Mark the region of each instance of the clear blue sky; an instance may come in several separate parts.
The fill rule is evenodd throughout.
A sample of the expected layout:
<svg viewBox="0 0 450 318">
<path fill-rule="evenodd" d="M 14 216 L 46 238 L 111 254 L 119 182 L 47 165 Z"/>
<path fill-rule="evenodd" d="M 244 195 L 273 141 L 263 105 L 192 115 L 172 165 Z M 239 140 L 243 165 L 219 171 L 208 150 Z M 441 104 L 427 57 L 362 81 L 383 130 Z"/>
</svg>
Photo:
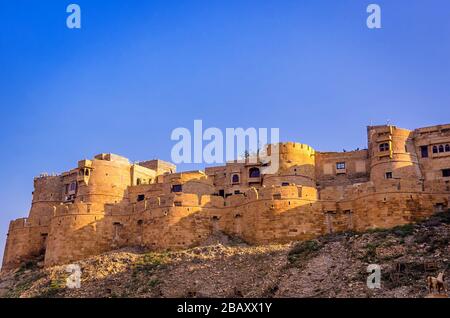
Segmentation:
<svg viewBox="0 0 450 318">
<path fill-rule="evenodd" d="M 30 206 L 33 177 L 42 172 L 60 172 L 75 167 L 78 160 L 103 152 L 114 152 L 138 161 L 153 158 L 170 159 L 171 146 L 170 133 L 176 127 L 192 127 L 194 119 L 203 119 L 205 126 L 225 127 L 281 127 L 281 139 L 304 142 L 319 150 L 339 150 L 366 146 L 366 125 L 390 122 L 406 129 L 450 122 L 450 2 L 446 0 L 399 0 L 393 1 L 331 0 L 285 1 L 243 0 L 127 1 L 82 0 L 74 1 L 0 0 L 0 145 L 1 149 L 0 190 L 0 254 L 3 248 L 9 220 L 27 215 Z M 367 5 L 374 2 L 382 6 L 382 30 L 370 30 L 365 26 Z M 66 26 L 66 5 L 78 3 L 82 10 L 82 30 L 69 30 Z"/>
</svg>

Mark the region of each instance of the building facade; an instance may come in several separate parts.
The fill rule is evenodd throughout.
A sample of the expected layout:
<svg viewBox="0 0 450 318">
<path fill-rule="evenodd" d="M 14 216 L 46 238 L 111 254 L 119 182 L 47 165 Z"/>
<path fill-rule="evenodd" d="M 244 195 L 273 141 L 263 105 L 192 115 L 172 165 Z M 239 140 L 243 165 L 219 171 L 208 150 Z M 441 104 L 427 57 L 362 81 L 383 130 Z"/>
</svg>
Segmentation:
<svg viewBox="0 0 450 318">
<path fill-rule="evenodd" d="M 239 237 L 251 244 L 281 243 L 297 240 L 306 240 L 328 233 L 344 231 L 362 231 L 375 228 L 386 228 L 417 221 L 449 207 L 450 189 L 450 124 L 416 129 L 412 131 L 391 126 L 371 126 L 367 127 L 368 149 L 343 152 L 319 152 L 305 144 L 287 142 L 279 144 L 279 170 L 273 174 L 263 174 L 262 162 L 230 162 L 224 166 L 208 168 L 203 171 L 177 172 L 173 164 L 158 159 L 132 164 L 125 158 L 111 154 L 100 154 L 92 160 L 81 160 L 75 169 L 56 176 L 41 175 L 35 179 L 32 206 L 28 217 L 10 222 L 2 269 L 15 268 L 28 259 L 45 254 L 45 266 L 67 263 L 126 246 L 141 246 L 150 250 L 173 249 L 197 246 L 218 231 Z"/>
</svg>

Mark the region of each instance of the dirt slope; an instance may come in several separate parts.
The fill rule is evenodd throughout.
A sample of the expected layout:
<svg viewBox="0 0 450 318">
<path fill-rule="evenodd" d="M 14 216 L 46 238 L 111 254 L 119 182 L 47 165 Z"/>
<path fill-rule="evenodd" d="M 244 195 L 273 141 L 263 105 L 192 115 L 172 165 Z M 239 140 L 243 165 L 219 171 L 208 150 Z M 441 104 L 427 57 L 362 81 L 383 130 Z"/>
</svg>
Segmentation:
<svg viewBox="0 0 450 318">
<path fill-rule="evenodd" d="M 118 250 L 78 262 L 82 270 L 81 289 L 71 289 L 64 287 L 67 276 L 66 265 L 42 269 L 42 260 L 35 260 L 25 263 L 17 270 L 0 274 L 0 297 L 423 297 L 427 296 L 425 281 L 426 275 L 434 275 L 450 263 L 450 212 L 446 212 L 414 225 L 408 225 L 388 230 L 378 230 L 365 233 L 348 233 L 325 236 L 308 242 L 263 246 L 249 246 L 232 238 L 211 238 L 210 245 L 180 251 L 156 253 L 134 249 Z M 368 275 L 366 271 L 368 264 L 380 264 L 382 271 L 381 288 L 372 290 L 365 285 Z"/>
</svg>

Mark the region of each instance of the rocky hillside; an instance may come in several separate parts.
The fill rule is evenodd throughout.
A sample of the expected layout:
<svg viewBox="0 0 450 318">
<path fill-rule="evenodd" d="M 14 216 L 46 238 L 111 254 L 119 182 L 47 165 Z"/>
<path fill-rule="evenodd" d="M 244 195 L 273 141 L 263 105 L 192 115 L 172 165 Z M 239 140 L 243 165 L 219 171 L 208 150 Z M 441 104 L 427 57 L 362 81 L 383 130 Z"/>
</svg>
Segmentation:
<svg viewBox="0 0 450 318">
<path fill-rule="evenodd" d="M 382 229 L 364 233 L 347 233 L 325 236 L 315 240 L 281 245 L 253 246 L 222 236 L 211 238 L 209 245 L 180 251 L 155 253 L 134 249 L 118 250 L 78 262 L 82 269 L 81 288 L 71 289 L 64 287 L 67 276 L 66 265 L 42 269 L 42 260 L 35 260 L 25 263 L 17 270 L 0 274 L 0 297 L 7 297 L 425 297 L 427 293 L 425 279 L 427 275 L 434 275 L 449 264 L 450 252 L 450 212 L 444 212 L 418 224 L 403 226 L 387 230 Z M 381 289 L 370 290 L 366 285 L 368 275 L 366 271 L 368 264 L 380 264 L 382 269 Z"/>
</svg>

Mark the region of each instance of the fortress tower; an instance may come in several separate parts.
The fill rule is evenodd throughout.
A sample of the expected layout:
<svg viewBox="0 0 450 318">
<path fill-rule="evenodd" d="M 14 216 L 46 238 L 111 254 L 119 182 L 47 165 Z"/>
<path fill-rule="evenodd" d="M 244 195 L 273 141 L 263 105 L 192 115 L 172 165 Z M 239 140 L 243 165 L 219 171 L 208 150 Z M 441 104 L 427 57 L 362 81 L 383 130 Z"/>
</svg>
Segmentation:
<svg viewBox="0 0 450 318">
<path fill-rule="evenodd" d="M 376 184 L 389 179 L 419 180 L 423 178 L 419 165 L 416 150 L 413 139 L 413 133 L 409 130 L 398 128 L 394 126 L 370 126 L 368 129 L 368 141 L 370 156 L 370 180 Z"/>
<path fill-rule="evenodd" d="M 279 168 L 277 173 L 272 175 L 266 175 L 264 178 L 264 186 L 281 185 L 288 183 L 313 187 L 316 185 L 315 164 L 315 150 L 308 145 L 299 143 L 287 142 L 278 144 L 279 158 Z M 269 145 L 268 155 L 272 153 L 271 147 L 274 147 Z"/>
<path fill-rule="evenodd" d="M 66 261 L 78 259 L 86 255 L 98 254 L 106 250 L 105 245 L 109 245 L 107 241 L 102 241 L 96 231 L 108 231 L 103 221 L 105 214 L 105 205 L 111 203 L 119 203 L 124 199 L 128 187 L 132 184 L 133 168 L 126 158 L 108 154 L 96 156 L 94 160 L 83 160 L 78 163 L 78 168 L 74 173 L 76 177 L 76 190 L 74 195 L 68 199 L 72 202 L 64 202 L 54 206 L 54 215 L 51 222 L 45 263 L 49 265 L 58 263 L 60 259 Z M 63 189 L 68 189 L 66 184 Z"/>
</svg>

